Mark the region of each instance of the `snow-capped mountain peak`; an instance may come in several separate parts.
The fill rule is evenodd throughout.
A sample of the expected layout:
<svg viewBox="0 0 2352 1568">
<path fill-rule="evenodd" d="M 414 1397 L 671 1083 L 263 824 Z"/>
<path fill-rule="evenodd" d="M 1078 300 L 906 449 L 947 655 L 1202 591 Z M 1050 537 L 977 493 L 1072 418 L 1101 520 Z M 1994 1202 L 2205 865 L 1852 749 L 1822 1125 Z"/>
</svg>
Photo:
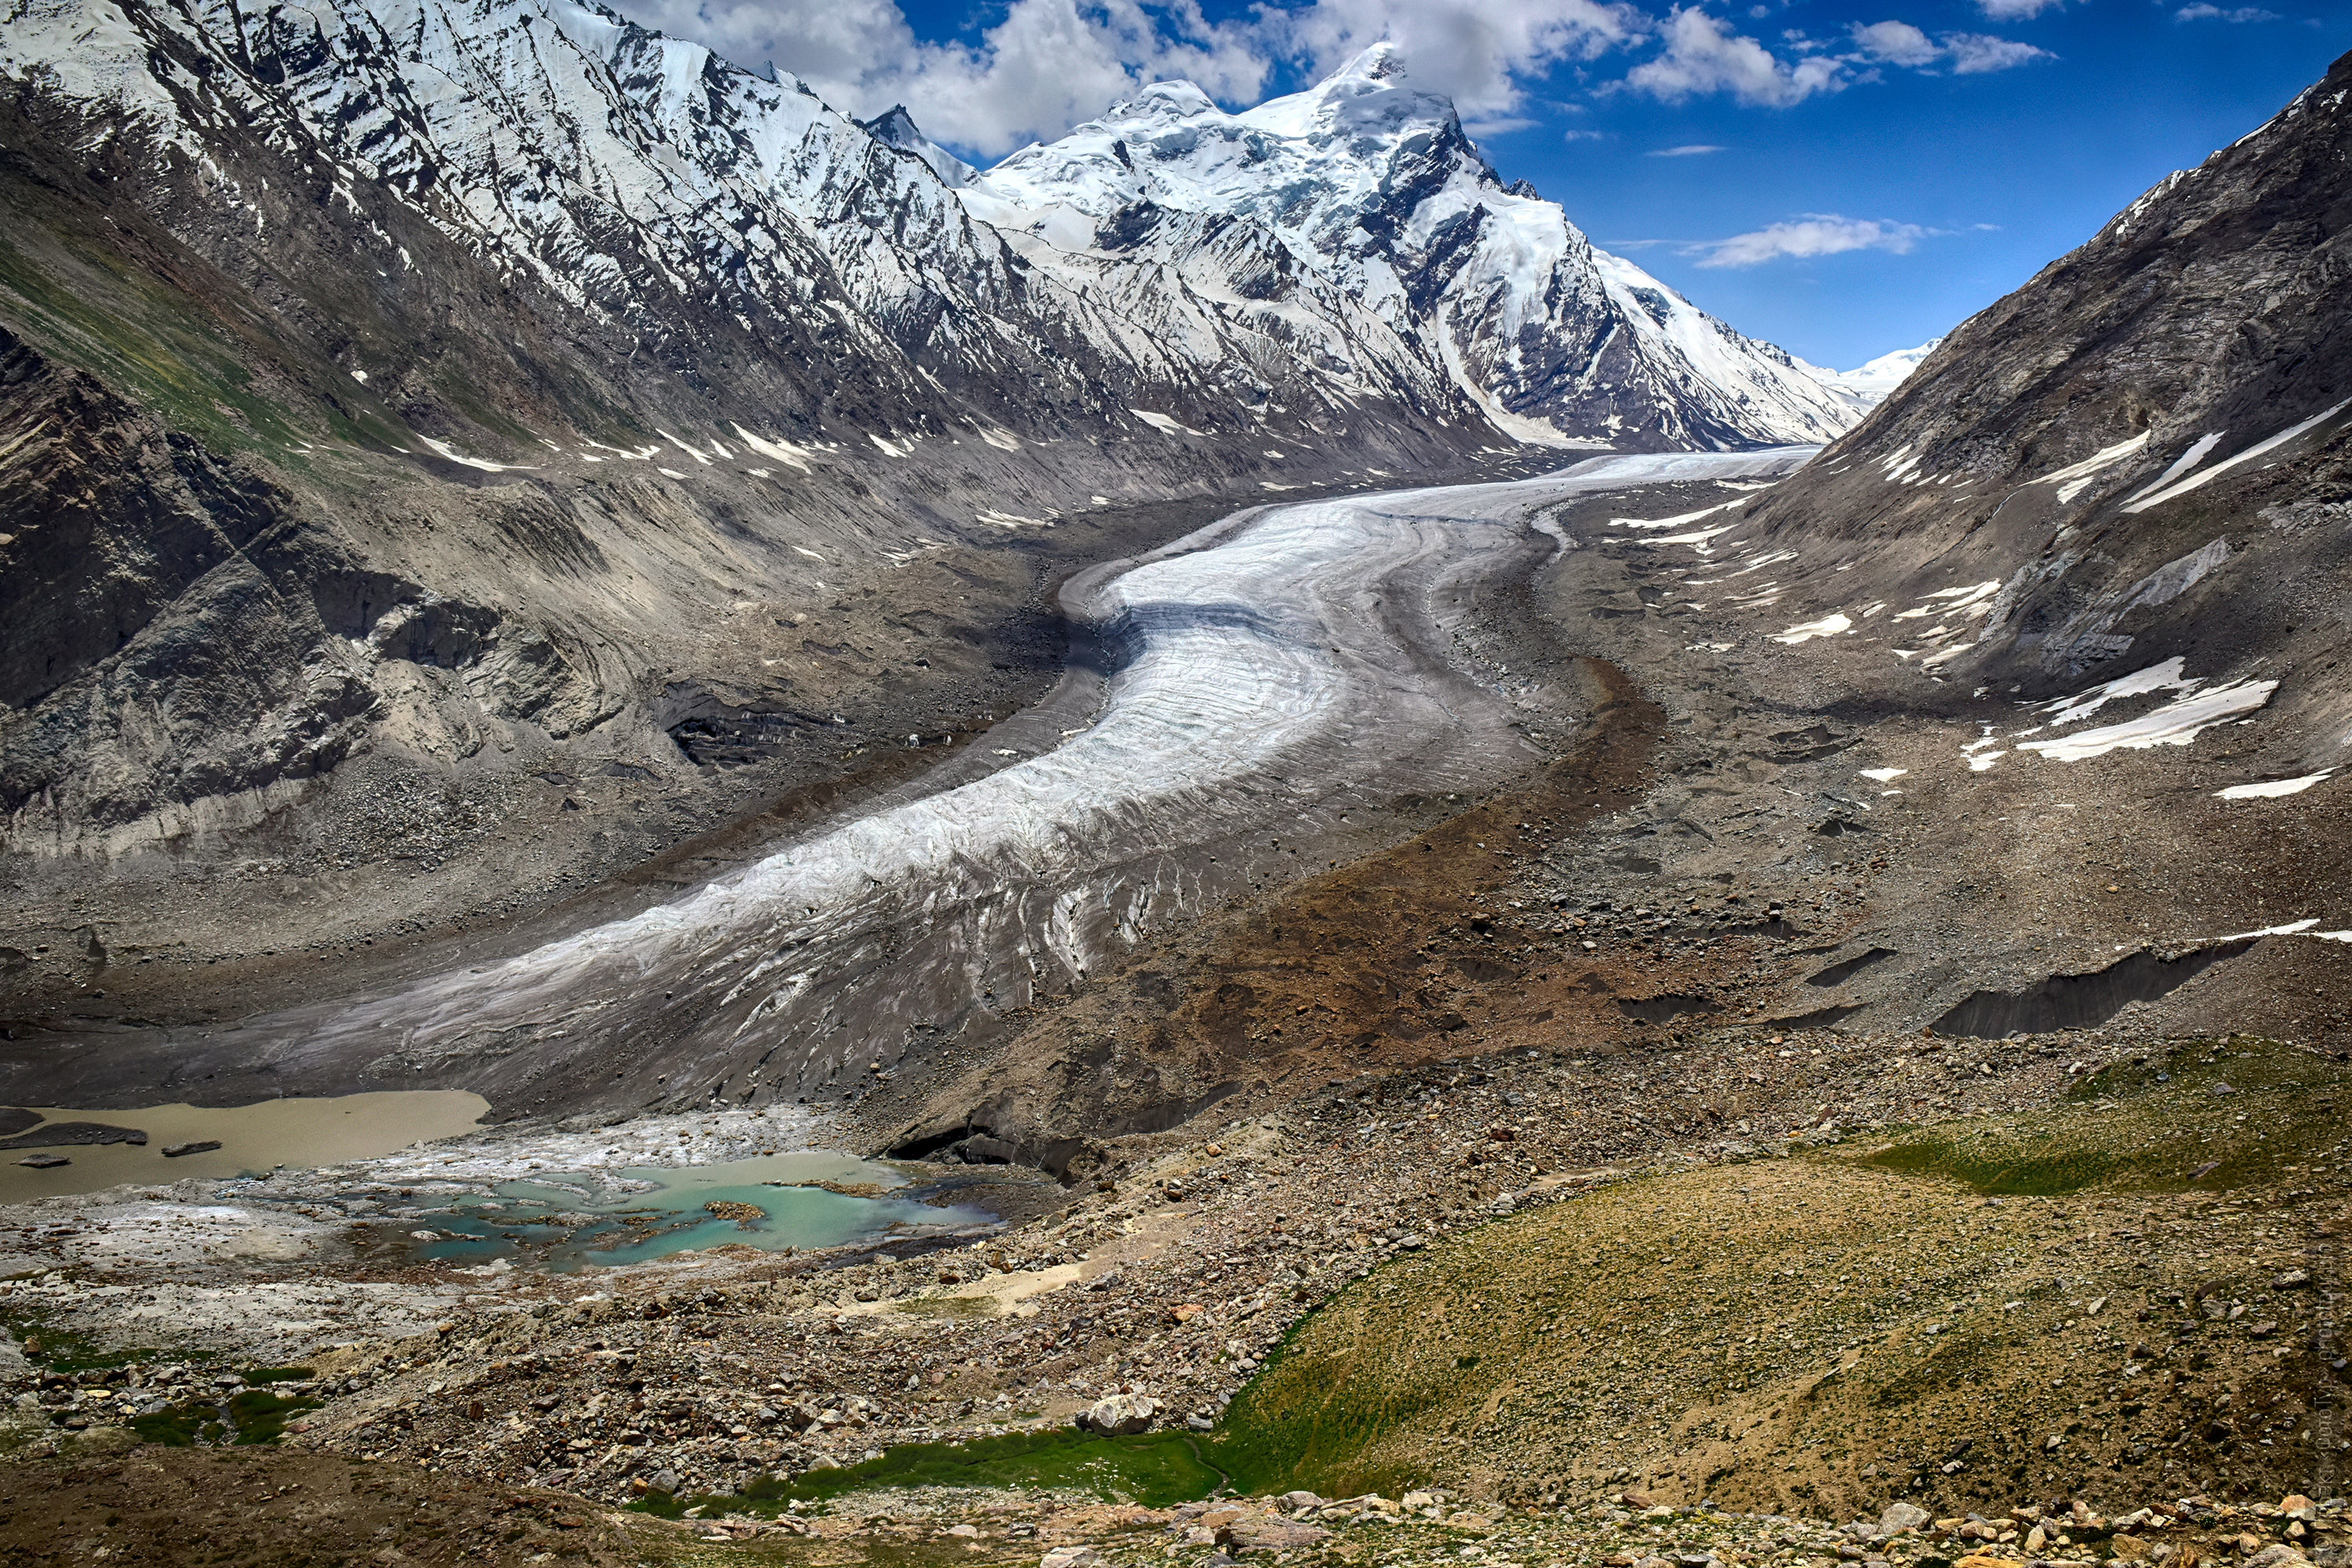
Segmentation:
<svg viewBox="0 0 2352 1568">
<path fill-rule="evenodd" d="M 1809 374 L 1848 400 L 1857 411 L 1874 407 L 1895 391 L 1945 340 L 1939 336 L 1913 348 L 1894 351 L 1878 356 L 1853 370 L 1841 372 L 1816 367 L 1801 360 L 1796 363 Z"/>
<path fill-rule="evenodd" d="M 933 171 L 947 184 L 952 187 L 965 184 L 976 172 L 974 167 L 927 139 L 904 105 L 898 105 L 875 119 L 857 122 L 861 128 L 883 144 L 914 155 Z"/>
<path fill-rule="evenodd" d="M 958 190 L 973 216 L 1064 253 L 1145 258 L 1199 278 L 1202 246 L 1235 243 L 1223 227 L 1160 221 L 1167 213 L 1252 225 L 1292 268 L 1328 279 L 1404 342 L 1422 345 L 1499 426 L 1525 440 L 1654 446 L 1737 446 L 1831 439 L 1853 423 L 1853 405 L 1776 348 L 1742 337 L 1629 262 L 1597 250 L 1561 210 L 1524 185 L 1505 186 L 1445 98 L 1416 89 L 1396 46 L 1381 42 L 1309 89 L 1231 114 L 1189 81 L 1154 84 L 1055 142 L 1024 148 Z M 1266 284 L 1262 272 L 1225 280 L 1246 299 Z"/>
</svg>

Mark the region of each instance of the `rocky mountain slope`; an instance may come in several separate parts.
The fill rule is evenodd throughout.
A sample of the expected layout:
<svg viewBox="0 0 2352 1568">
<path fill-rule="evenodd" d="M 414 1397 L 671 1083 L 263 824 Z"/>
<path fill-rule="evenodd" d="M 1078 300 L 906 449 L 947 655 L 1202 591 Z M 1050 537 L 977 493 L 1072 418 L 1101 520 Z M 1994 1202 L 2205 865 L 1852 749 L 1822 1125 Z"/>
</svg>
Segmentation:
<svg viewBox="0 0 2352 1568">
<path fill-rule="evenodd" d="M 2282 742 L 2270 760 L 2282 773 L 2306 776 L 2339 763 L 2352 702 L 2325 673 L 2347 651 L 2336 609 L 2351 566 L 2342 527 L 2352 486 L 2343 439 L 2352 408 L 2352 317 L 2341 289 L 2352 188 L 2344 173 L 2352 147 L 2352 58 L 2259 129 L 2147 192 L 2085 244 L 1956 331 L 1866 418 L 1790 486 L 1717 521 L 1750 524 L 1720 540 L 1798 552 L 1775 574 L 1784 592 L 1770 615 L 1822 626 L 1872 682 L 1936 677 L 2046 696 L 2109 680 L 2102 719 L 2236 692 L 2237 712 L 2267 702 Z"/>
<path fill-rule="evenodd" d="M 1024 253 L 1066 270 L 1098 256 L 1145 268 L 1183 297 L 1203 289 L 1246 300 L 1288 301 L 1318 284 L 1369 310 L 1408 348 L 1434 358 L 1498 425 L 1527 440 L 1586 441 L 1638 450 L 1822 441 L 1847 427 L 1852 408 L 1776 346 L 1742 337 L 1629 262 L 1596 248 L 1565 215 L 1522 183 L 1506 188 L 1444 99 L 1412 89 L 1402 55 L 1383 42 L 1310 90 L 1229 115 L 1190 82 L 1159 83 L 1052 144 L 1030 146 L 958 186 L 966 207 L 1011 235 L 1029 237 Z"/>
<path fill-rule="evenodd" d="M 89 989 L 123 909 L 168 910 L 175 888 L 223 910 L 278 876 L 308 891 L 371 865 L 404 873 L 378 928 L 433 922 L 436 908 L 509 912 L 678 847 L 753 806 L 870 768 L 877 742 L 977 727 L 1037 693 L 1056 653 L 1040 582 L 1126 538 L 1150 544 L 1204 520 L 1150 504 L 1492 468 L 1520 425 L 1427 311 L 1481 312 L 1478 277 L 1418 251 L 1425 308 L 1388 310 L 1264 224 L 1206 212 L 1170 216 L 1185 251 L 1060 249 L 977 218 L 957 189 L 971 175 L 898 114 L 861 126 L 801 89 L 564 0 L 453 0 L 291 10 L 179 0 L 37 0 L 10 14 L 0 58 L 0 838 L 25 922 L 0 943 Z M 1666 299 L 1656 310 L 1725 347 L 1728 391 L 1687 363 L 1640 396 L 1555 380 L 1561 428 L 1615 429 L 1624 444 L 1749 443 L 1833 430 L 1835 409 L 1784 409 L 1749 384 L 1772 356 Z M 1557 213 L 1499 193 L 1442 105 L 1412 100 L 1448 129 L 1423 172 L 1476 190 L 1480 212 Z M 1597 346 L 1585 382 L 1634 375 Z"/>
</svg>

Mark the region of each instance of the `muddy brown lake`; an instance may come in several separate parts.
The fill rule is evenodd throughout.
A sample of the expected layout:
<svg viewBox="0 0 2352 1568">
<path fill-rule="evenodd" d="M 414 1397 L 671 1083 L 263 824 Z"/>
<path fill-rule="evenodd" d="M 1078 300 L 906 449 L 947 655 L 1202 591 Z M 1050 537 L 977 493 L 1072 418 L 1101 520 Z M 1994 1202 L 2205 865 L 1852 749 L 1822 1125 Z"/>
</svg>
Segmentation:
<svg viewBox="0 0 2352 1568">
<path fill-rule="evenodd" d="M 333 1098 L 282 1098 L 236 1107 L 207 1108 L 181 1103 L 98 1110 L 54 1107 L 24 1107 L 42 1121 L 8 1139 L 13 1147 L 0 1153 L 0 1203 L 85 1193 L 125 1184 L 261 1173 L 281 1166 L 307 1168 L 369 1158 L 474 1131 L 491 1108 L 480 1095 L 457 1089 L 368 1092 Z M 39 1148 L 41 1131 L 71 1122 L 143 1131 L 144 1143 L 72 1143 Z M 43 1170 L 17 1163 L 41 1154 L 62 1156 L 69 1163 Z M 216 1148 L 167 1158 L 165 1148 L 216 1142 Z"/>
</svg>

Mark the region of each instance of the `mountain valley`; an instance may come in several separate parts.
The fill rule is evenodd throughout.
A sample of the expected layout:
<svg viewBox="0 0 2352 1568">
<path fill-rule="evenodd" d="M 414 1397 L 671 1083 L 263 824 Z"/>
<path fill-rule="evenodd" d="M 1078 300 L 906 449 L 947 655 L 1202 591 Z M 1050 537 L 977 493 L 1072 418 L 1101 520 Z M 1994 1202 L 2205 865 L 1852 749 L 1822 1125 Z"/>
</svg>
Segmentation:
<svg viewBox="0 0 2352 1568">
<path fill-rule="evenodd" d="M 2343 826 L 2347 357 L 2339 267 L 2352 61 L 1948 335 L 1836 374 L 1740 333 L 1605 249 L 1489 157 L 1389 44 L 1247 110 L 1169 81 L 981 170 L 895 110 L 860 122 L 788 77 L 556 0 L 241 8 L 185 0 L 22 0 L 0 37 L 0 872 L 11 897 L 0 943 L 0 1542 L 143 1560 L 671 1562 L 1421 1564 L 2341 1564 L 2352 841 Z"/>
</svg>

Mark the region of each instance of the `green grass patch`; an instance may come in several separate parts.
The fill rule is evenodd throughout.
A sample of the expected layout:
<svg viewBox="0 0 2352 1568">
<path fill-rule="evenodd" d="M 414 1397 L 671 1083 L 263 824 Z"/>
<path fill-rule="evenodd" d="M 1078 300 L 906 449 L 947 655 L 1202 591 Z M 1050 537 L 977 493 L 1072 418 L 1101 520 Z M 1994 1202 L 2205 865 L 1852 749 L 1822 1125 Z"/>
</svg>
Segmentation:
<svg viewBox="0 0 2352 1568">
<path fill-rule="evenodd" d="M 2352 1069 L 2336 1060 L 2263 1038 L 2199 1040 L 2115 1064 L 2070 1089 L 2065 1105 L 2047 1113 L 1948 1123 L 1904 1134 L 1861 1155 L 1863 1163 L 1902 1173 L 1948 1177 L 1990 1195 L 2054 1196 L 2097 1187 L 2142 1191 L 2223 1190 L 2280 1179 L 2284 1165 L 2341 1139 L 2340 1092 L 2352 1089 Z"/>
<path fill-rule="evenodd" d="M 299 1413 L 319 1407 L 317 1399 L 282 1396 L 265 1388 L 247 1388 L 234 1394 L 225 1405 L 194 1400 L 129 1422 L 129 1426 L 141 1441 L 171 1447 L 222 1447 L 271 1444 L 282 1436 L 287 1421 Z"/>
<path fill-rule="evenodd" d="M 626 1510 L 642 1513 L 667 1520 L 677 1520 L 683 1516 L 689 1503 L 667 1491 L 653 1489 L 643 1497 L 626 1505 Z"/>
<path fill-rule="evenodd" d="M 170 1352 L 154 1347 L 111 1347 L 89 1335 L 57 1327 L 47 1314 L 36 1310 L 0 1309 L 0 1327 L 21 1344 L 27 1362 L 42 1370 L 63 1373 L 95 1371 L 165 1358 Z"/>
<path fill-rule="evenodd" d="M 1085 1491 L 1105 1500 L 1162 1509 L 1207 1496 L 1223 1481 L 1220 1461 L 1206 1439 L 1168 1431 L 1129 1436 L 1101 1436 L 1066 1427 L 979 1438 L 969 1442 L 902 1445 L 856 1466 L 807 1471 L 792 1478 L 757 1477 L 735 1495 L 677 1499 L 656 1491 L 630 1507 L 670 1519 L 700 1505 L 717 1511 L 776 1513 L 791 1503 L 819 1503 L 859 1491 L 886 1488 L 1017 1489 Z"/>
</svg>

